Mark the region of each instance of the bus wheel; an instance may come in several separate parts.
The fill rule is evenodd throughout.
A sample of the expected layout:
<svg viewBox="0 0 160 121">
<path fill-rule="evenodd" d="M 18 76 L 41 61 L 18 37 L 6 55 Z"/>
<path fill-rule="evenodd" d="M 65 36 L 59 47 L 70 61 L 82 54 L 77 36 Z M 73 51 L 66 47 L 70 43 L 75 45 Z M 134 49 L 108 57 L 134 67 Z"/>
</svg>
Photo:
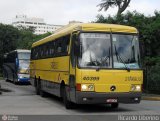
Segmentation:
<svg viewBox="0 0 160 121">
<path fill-rule="evenodd" d="M 75 108 L 75 104 L 70 101 L 67 99 L 67 94 L 65 86 L 63 89 L 63 101 L 66 108 L 67 109 L 71 109 Z"/>
<path fill-rule="evenodd" d="M 5 78 L 4 78 L 6 82 L 9 82 L 8 77 L 9 76 L 5 76 Z"/>
<path fill-rule="evenodd" d="M 40 96 L 43 97 L 47 97 L 47 93 L 45 91 L 41 90 L 40 91 Z"/>
<path fill-rule="evenodd" d="M 118 108 L 119 104 L 117 103 L 112 103 L 111 106 L 111 108 L 115 109 Z"/>
<path fill-rule="evenodd" d="M 5 72 L 3 75 L 4 80 L 7 82 L 8 80 L 7 74 Z"/>
<path fill-rule="evenodd" d="M 16 86 L 18 83 L 17 79 L 13 78 L 13 82 Z"/>
<path fill-rule="evenodd" d="M 43 97 L 47 97 L 47 93 L 46 92 L 42 90 L 41 83 L 40 86 L 40 90 L 39 90 L 40 92 L 40 96 Z"/>
<path fill-rule="evenodd" d="M 35 87 L 36 93 L 38 95 L 40 95 L 40 85 L 39 80 L 35 82 L 37 82 L 37 83 Z"/>
<path fill-rule="evenodd" d="M 13 83 L 16 85 L 18 84 L 14 79 Z"/>
</svg>

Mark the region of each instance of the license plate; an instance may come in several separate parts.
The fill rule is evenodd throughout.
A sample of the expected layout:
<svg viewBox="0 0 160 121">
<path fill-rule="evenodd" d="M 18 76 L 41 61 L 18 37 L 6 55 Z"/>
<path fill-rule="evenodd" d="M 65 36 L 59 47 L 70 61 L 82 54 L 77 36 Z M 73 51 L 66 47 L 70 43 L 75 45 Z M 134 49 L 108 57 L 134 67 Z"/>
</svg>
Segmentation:
<svg viewBox="0 0 160 121">
<path fill-rule="evenodd" d="M 109 103 L 117 103 L 117 99 L 107 99 L 106 102 Z"/>
</svg>

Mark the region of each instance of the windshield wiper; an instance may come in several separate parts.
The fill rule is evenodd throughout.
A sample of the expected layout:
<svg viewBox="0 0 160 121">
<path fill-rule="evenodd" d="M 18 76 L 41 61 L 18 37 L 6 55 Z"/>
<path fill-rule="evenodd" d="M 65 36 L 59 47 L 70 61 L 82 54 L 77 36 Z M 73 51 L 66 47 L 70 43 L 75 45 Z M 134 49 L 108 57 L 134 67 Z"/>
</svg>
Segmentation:
<svg viewBox="0 0 160 121">
<path fill-rule="evenodd" d="M 119 61 L 124 64 L 125 68 L 128 72 L 130 72 L 130 68 L 128 68 L 121 56 L 119 54 L 115 45 L 114 44 L 115 50 L 115 52 L 117 60 L 117 61 L 121 60 Z"/>
<path fill-rule="evenodd" d="M 99 65 L 99 63 L 96 58 L 94 61 L 93 59 L 90 51 L 90 60 L 89 64 L 93 66 L 95 66 Z"/>
<path fill-rule="evenodd" d="M 105 56 L 102 61 L 102 58 L 101 61 L 101 66 L 103 66 L 103 64 L 107 62 L 108 58 L 109 60 L 109 64 L 107 65 L 110 65 L 110 59 L 111 55 L 110 52 L 110 48 L 109 46 L 109 51 L 107 52 L 109 52 L 108 56 Z"/>
<path fill-rule="evenodd" d="M 103 67 L 103 63 L 104 64 L 106 64 L 108 59 L 109 59 L 109 64 L 107 66 L 109 65 L 110 67 L 110 59 L 111 55 L 110 48 L 109 46 L 109 55 L 104 57 L 104 59 L 101 58 L 100 61 L 101 59 L 100 63 L 99 61 L 96 60 L 96 62 L 98 62 L 99 66 L 96 70 L 97 71 L 98 71 Z M 105 66 L 106 65 L 104 65 L 104 66 Z"/>
</svg>

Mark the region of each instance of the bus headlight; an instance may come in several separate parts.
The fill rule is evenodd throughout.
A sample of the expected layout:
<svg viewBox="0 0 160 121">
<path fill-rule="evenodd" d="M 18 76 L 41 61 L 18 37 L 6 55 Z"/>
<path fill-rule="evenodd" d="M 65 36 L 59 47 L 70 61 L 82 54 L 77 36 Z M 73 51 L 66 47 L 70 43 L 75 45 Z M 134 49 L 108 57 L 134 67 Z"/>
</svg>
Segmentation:
<svg viewBox="0 0 160 121">
<path fill-rule="evenodd" d="M 18 78 L 23 78 L 23 76 L 22 75 L 18 75 Z"/>
<path fill-rule="evenodd" d="M 141 91 L 141 85 L 131 85 L 131 91 Z"/>
<path fill-rule="evenodd" d="M 136 91 L 141 91 L 141 86 L 140 85 L 136 85 Z"/>
<path fill-rule="evenodd" d="M 23 76 L 19 76 L 19 78 L 23 78 Z"/>
<path fill-rule="evenodd" d="M 94 91 L 94 85 L 92 84 L 82 84 L 81 87 L 81 91 Z"/>
<path fill-rule="evenodd" d="M 87 90 L 87 85 L 84 84 L 81 86 L 82 90 Z"/>
</svg>

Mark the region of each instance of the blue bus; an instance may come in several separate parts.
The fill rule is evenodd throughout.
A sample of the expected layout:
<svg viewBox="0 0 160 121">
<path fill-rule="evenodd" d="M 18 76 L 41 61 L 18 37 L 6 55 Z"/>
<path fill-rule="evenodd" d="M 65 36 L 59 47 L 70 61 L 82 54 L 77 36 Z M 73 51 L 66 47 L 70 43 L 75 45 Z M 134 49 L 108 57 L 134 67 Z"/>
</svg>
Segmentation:
<svg viewBox="0 0 160 121">
<path fill-rule="evenodd" d="M 9 81 L 13 81 L 13 83 L 17 84 L 19 82 L 29 82 L 29 70 L 30 56 L 30 52 L 31 54 L 30 50 L 29 50 L 17 49 L 19 50 L 15 50 L 5 54 L 4 56 L 3 69 L 3 76 L 6 81 L 11 80 Z"/>
</svg>

